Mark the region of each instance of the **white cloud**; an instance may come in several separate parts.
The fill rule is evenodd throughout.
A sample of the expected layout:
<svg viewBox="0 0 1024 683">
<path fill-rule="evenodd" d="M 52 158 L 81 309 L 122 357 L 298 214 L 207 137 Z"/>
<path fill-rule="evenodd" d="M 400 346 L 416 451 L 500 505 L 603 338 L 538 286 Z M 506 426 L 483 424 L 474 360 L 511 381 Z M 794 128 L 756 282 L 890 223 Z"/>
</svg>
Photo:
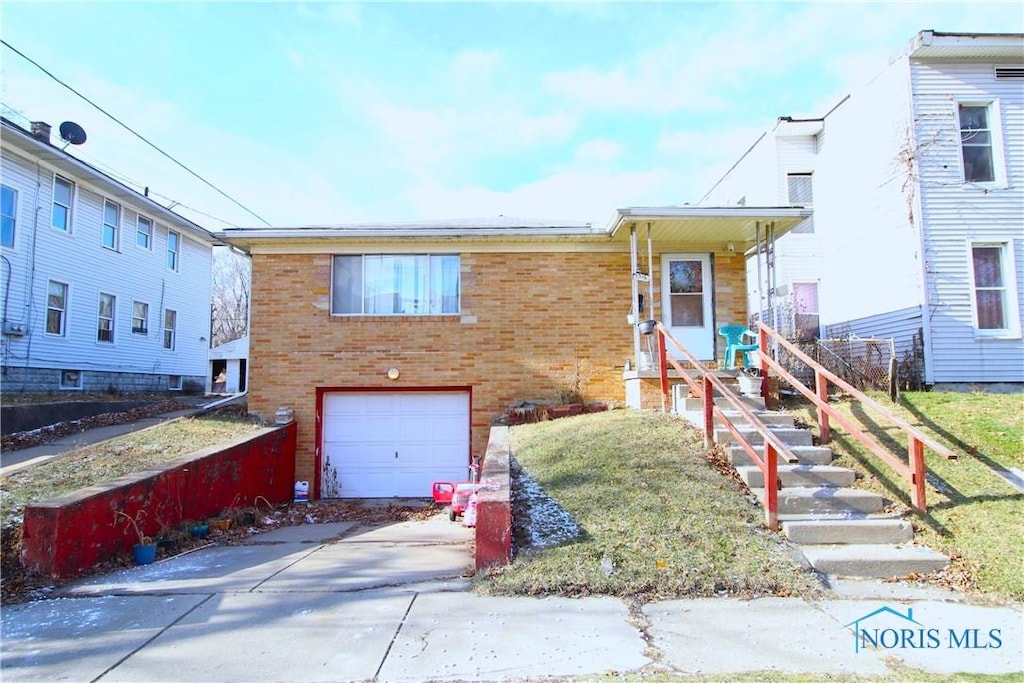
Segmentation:
<svg viewBox="0 0 1024 683">
<path fill-rule="evenodd" d="M 501 62 L 501 55 L 495 50 L 469 50 L 460 53 L 453 59 L 449 67 L 448 78 L 456 90 L 466 92 L 471 92 L 475 89 L 490 84 L 494 72 Z"/>
<path fill-rule="evenodd" d="M 604 164 L 618 160 L 623 156 L 625 149 L 624 145 L 618 142 L 606 139 L 596 139 L 586 141 L 577 147 L 574 158 L 576 162 L 583 164 Z"/>
</svg>

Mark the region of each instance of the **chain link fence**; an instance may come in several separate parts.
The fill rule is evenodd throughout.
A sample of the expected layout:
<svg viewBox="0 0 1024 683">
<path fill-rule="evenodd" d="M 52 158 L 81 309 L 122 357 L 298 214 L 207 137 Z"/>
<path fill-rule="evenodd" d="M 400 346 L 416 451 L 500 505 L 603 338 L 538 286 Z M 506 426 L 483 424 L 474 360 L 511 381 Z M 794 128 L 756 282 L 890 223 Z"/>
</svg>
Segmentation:
<svg viewBox="0 0 1024 683">
<path fill-rule="evenodd" d="M 899 385 L 899 362 L 897 358 L 893 339 L 862 338 L 852 336 L 838 339 L 824 339 L 792 342 L 802 351 L 822 366 L 858 389 L 871 389 L 889 392 L 893 397 Z M 815 379 L 813 369 L 787 350 L 780 346 L 778 362 L 806 386 L 813 388 Z"/>
</svg>

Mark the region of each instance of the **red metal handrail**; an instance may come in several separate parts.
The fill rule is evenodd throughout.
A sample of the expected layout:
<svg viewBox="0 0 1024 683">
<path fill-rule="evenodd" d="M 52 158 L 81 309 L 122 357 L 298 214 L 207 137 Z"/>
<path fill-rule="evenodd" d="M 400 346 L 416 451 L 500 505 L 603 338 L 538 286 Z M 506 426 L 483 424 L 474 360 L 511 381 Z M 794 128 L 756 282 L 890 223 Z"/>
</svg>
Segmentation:
<svg viewBox="0 0 1024 683">
<path fill-rule="evenodd" d="M 830 420 L 834 419 L 868 450 L 908 480 L 912 490 L 913 506 L 922 512 L 927 509 L 925 487 L 926 471 L 924 461 L 924 445 L 949 459 L 956 459 L 956 454 L 924 434 L 895 415 L 890 411 L 822 366 L 772 329 L 762 323 L 758 323 L 759 354 L 764 382 L 762 391 L 766 393 L 769 368 L 776 372 L 816 406 L 819 425 L 819 442 L 824 444 L 831 440 Z M 903 430 L 908 436 L 908 463 L 902 462 L 876 440 L 828 404 L 828 393 L 829 381 Z M 768 351 L 770 338 L 802 361 L 815 372 L 815 391 L 808 388 L 771 357 Z"/>
<path fill-rule="evenodd" d="M 789 462 L 798 461 L 790 449 L 724 383 L 709 370 L 659 322 L 656 326 L 658 343 L 659 367 L 663 405 L 669 400 L 668 365 L 672 365 L 696 395 L 702 397 L 703 421 L 706 448 L 714 444 L 714 421 L 717 417 L 764 475 L 766 525 L 773 530 L 778 530 L 778 458 L 780 454 Z M 763 438 L 764 455 L 760 456 L 754 447 L 714 402 L 715 390 L 732 406 L 738 410 L 743 417 Z M 688 374 L 674 357 L 668 355 L 666 351 L 666 338 L 670 341 L 701 376 L 700 383 Z"/>
</svg>

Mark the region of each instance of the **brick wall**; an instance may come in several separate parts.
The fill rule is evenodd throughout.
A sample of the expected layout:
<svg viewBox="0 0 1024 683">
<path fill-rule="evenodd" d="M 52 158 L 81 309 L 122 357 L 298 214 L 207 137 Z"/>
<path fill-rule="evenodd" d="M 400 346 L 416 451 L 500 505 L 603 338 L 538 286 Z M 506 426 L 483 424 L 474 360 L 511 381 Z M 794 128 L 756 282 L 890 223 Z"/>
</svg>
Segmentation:
<svg viewBox="0 0 1024 683">
<path fill-rule="evenodd" d="M 628 252 L 466 253 L 461 254 L 461 315 L 450 316 L 386 317 L 331 317 L 330 308 L 331 255 L 321 254 L 282 255 L 254 253 L 250 366 L 250 410 L 271 419 L 278 406 L 289 405 L 298 423 L 296 477 L 314 481 L 316 387 L 391 388 L 472 386 L 472 454 L 484 454 L 490 422 L 517 401 L 550 398 L 570 387 L 578 364 L 590 381 L 583 387 L 586 399 L 621 404 L 625 397 L 621 373 L 624 361 L 632 356 L 632 330 L 626 323 L 631 293 Z M 735 289 L 716 300 L 716 313 L 734 318 L 731 308 L 743 305 L 743 257 L 716 253 L 716 273 L 720 281 Z M 400 380 L 392 381 L 385 375 L 391 366 L 400 369 Z"/>
</svg>

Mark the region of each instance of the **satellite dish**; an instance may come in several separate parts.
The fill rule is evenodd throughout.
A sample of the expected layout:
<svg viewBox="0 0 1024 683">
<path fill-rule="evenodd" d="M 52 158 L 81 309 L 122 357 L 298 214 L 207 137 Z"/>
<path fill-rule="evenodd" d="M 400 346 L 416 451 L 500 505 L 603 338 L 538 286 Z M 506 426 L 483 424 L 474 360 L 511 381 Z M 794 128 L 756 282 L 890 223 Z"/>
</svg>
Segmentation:
<svg viewBox="0 0 1024 683">
<path fill-rule="evenodd" d="M 71 145 L 78 145 L 82 144 L 86 141 L 87 137 L 86 133 L 80 125 L 71 121 L 65 121 L 59 125 L 59 131 L 61 138 Z"/>
</svg>

